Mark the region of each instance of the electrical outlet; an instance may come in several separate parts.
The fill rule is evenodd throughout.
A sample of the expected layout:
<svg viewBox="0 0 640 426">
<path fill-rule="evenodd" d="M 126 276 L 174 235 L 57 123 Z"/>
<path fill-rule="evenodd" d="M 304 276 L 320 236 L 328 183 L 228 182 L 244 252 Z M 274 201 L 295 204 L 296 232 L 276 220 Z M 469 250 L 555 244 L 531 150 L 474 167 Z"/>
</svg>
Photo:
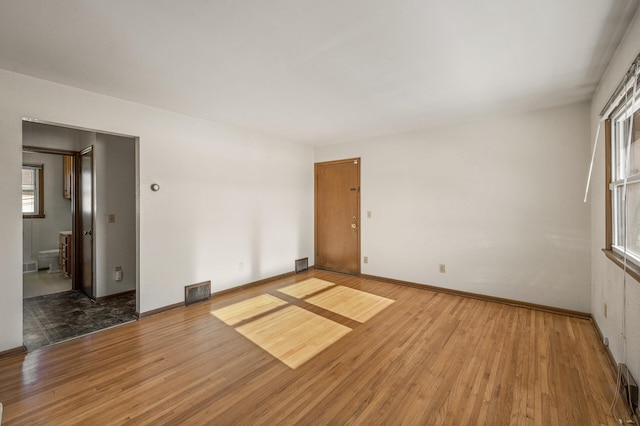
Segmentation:
<svg viewBox="0 0 640 426">
<path fill-rule="evenodd" d="M 368 256 L 364 256 L 363 262 L 366 264 L 368 264 Z"/>
<path fill-rule="evenodd" d="M 607 303 L 604 303 L 604 318 L 607 318 L 608 312 L 608 308 Z"/>
<path fill-rule="evenodd" d="M 446 273 L 446 265 L 444 264 L 440 264 L 439 267 L 439 272 L 442 273 Z"/>
<path fill-rule="evenodd" d="M 244 264 L 245 263 L 241 262 L 239 264 L 239 271 L 243 271 L 244 269 Z"/>
</svg>

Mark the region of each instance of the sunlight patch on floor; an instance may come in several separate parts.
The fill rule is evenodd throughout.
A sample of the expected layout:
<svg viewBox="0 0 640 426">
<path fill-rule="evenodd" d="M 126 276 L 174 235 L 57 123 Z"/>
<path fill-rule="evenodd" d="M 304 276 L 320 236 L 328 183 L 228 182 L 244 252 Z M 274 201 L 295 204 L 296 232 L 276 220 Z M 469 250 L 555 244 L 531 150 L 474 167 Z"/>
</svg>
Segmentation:
<svg viewBox="0 0 640 426">
<path fill-rule="evenodd" d="M 350 332 L 350 328 L 272 295 L 264 294 L 211 311 L 211 314 L 230 326 L 235 327 L 236 331 L 294 370 Z M 290 296 L 353 320 L 364 323 L 393 303 L 394 300 L 315 278 L 311 278 L 277 290 L 284 295 Z"/>
<path fill-rule="evenodd" d="M 233 326 L 240 323 L 268 312 L 287 304 L 287 302 L 283 300 L 268 294 L 264 294 L 210 312 L 228 325 Z"/>
<path fill-rule="evenodd" d="M 310 359 L 351 331 L 349 328 L 299 307 L 290 305 L 285 308 L 274 312 L 244 325 L 237 327 L 237 331 L 288 366 L 294 369 Z"/>
<path fill-rule="evenodd" d="M 347 287 L 338 285 L 325 281 L 313 278 L 293 285 L 279 289 L 278 291 L 305 301 L 306 302 L 362 323 L 367 321 L 393 303 L 394 300 L 385 298 L 377 295 Z"/>
<path fill-rule="evenodd" d="M 302 299 L 313 294 L 318 292 L 335 286 L 335 284 L 333 283 L 316 278 L 312 278 L 278 289 L 278 291 L 285 294 L 295 298 Z"/>
</svg>

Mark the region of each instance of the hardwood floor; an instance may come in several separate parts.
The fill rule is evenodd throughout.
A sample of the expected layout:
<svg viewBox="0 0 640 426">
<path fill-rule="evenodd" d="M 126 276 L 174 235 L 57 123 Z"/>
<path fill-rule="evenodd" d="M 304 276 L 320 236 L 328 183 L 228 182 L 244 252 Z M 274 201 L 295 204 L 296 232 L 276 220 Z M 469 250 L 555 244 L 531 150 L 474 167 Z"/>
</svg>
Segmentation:
<svg viewBox="0 0 640 426">
<path fill-rule="evenodd" d="M 4 405 L 3 424 L 287 424 L 450 424 L 617 425 L 609 413 L 614 377 L 592 324 L 587 320 L 318 271 L 312 271 L 186 308 L 180 308 L 122 326 L 0 361 L 0 400 Z M 293 306 L 351 330 L 307 361 L 293 369 L 242 335 L 238 328 Z M 295 293 L 277 291 L 312 277 L 395 301 L 362 322 L 305 301 L 323 292 Z M 269 295 L 254 317 L 242 310 L 226 309 L 228 324 L 211 313 L 262 295 Z M 619 416 L 625 411 L 620 402 L 614 409 Z M 313 334 L 313 326 L 301 328 L 301 332 Z M 333 308 L 325 296 L 321 305 Z"/>
</svg>

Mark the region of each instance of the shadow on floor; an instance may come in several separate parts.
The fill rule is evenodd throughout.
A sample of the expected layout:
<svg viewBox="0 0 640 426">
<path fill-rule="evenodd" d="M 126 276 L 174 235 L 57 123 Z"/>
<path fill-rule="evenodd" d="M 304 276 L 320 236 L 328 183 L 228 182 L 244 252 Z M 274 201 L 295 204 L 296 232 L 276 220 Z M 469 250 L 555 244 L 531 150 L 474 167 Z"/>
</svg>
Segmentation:
<svg viewBox="0 0 640 426">
<path fill-rule="evenodd" d="M 24 299 L 24 344 L 28 351 L 120 324 L 136 320 L 135 309 L 136 302 L 135 293 L 112 297 L 100 302 L 93 302 L 84 293 L 72 290 L 61 293 L 52 294 Z"/>
</svg>

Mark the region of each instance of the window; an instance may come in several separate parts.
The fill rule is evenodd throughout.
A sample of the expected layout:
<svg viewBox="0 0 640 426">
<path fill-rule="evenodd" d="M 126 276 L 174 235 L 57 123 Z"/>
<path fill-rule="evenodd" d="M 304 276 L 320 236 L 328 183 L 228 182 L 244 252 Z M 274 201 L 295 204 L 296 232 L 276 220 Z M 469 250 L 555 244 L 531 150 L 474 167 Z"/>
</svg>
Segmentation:
<svg viewBox="0 0 640 426">
<path fill-rule="evenodd" d="M 24 218 L 44 218 L 44 187 L 43 183 L 44 179 L 44 170 L 43 165 L 23 165 L 22 170 L 22 212 Z"/>
<path fill-rule="evenodd" d="M 604 252 L 614 263 L 623 268 L 636 279 L 640 281 L 640 53 L 634 61 L 602 111 L 601 116 L 604 120 L 607 189 L 606 194 L 606 238 Z"/>
</svg>

